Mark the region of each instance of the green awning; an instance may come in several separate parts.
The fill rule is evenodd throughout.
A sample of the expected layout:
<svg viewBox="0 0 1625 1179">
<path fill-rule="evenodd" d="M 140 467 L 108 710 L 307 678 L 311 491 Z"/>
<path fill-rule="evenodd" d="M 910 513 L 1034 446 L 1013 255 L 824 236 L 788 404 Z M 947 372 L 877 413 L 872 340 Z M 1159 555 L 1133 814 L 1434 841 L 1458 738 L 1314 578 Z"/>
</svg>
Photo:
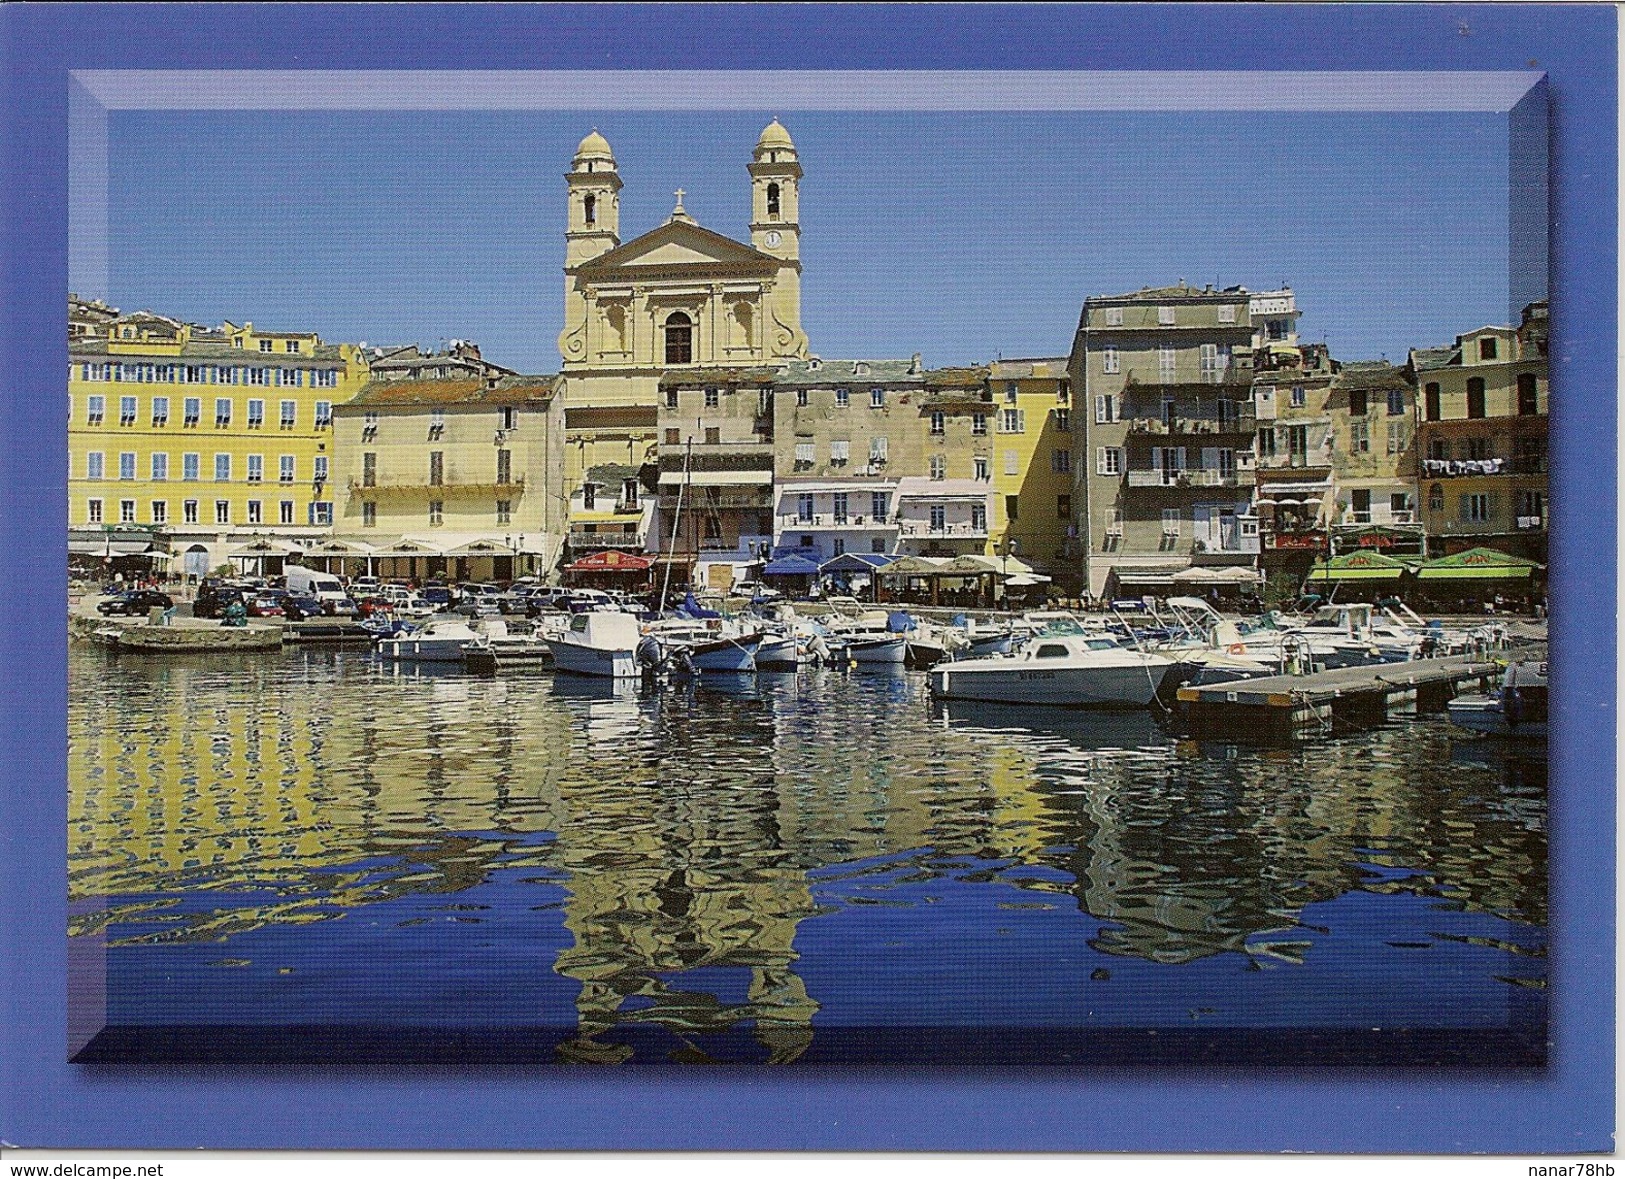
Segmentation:
<svg viewBox="0 0 1625 1179">
<path fill-rule="evenodd" d="M 1379 553 L 1361 551 L 1345 554 L 1326 562 L 1317 562 L 1307 577 L 1307 582 L 1324 582 L 1365 580 L 1396 581 L 1411 568 L 1406 563 Z"/>
<path fill-rule="evenodd" d="M 1542 567 L 1539 563 L 1487 548 L 1475 548 L 1461 553 L 1450 555 L 1424 564 L 1417 571 L 1417 578 L 1431 580 L 1464 580 L 1519 579 L 1529 578 L 1534 571 Z"/>
</svg>

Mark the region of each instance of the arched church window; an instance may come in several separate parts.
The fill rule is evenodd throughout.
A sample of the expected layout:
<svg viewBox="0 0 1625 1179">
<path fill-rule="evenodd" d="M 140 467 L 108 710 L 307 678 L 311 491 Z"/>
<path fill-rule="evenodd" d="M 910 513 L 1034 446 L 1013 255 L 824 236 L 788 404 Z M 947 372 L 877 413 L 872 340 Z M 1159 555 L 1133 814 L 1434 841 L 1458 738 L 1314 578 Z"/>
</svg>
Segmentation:
<svg viewBox="0 0 1625 1179">
<path fill-rule="evenodd" d="M 776 183 L 770 183 L 767 187 L 767 212 L 769 216 L 776 217 L 780 215 L 780 186 Z"/>
<path fill-rule="evenodd" d="M 587 194 L 584 199 L 585 224 L 589 226 L 594 225 L 596 220 L 596 198 L 594 194 Z"/>
<path fill-rule="evenodd" d="M 665 364 L 687 364 L 692 362 L 693 344 L 693 329 L 692 322 L 686 314 L 680 311 L 672 314 L 667 320 L 665 326 Z"/>
</svg>

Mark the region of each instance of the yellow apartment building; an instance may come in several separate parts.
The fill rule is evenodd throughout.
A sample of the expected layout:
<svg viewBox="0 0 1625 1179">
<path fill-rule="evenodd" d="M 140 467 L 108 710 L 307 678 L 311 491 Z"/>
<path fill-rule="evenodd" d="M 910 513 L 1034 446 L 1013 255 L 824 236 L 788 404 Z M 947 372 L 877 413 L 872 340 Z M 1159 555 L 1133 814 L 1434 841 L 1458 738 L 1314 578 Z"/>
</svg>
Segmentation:
<svg viewBox="0 0 1625 1179">
<path fill-rule="evenodd" d="M 1520 326 L 1486 326 L 1458 337 L 1452 346 L 1411 351 L 1410 372 L 1419 417 L 1416 442 L 1421 508 L 1431 556 L 1447 555 L 1482 546 L 1544 562 L 1549 521 L 1548 492 L 1548 306 L 1543 300 L 1524 308 Z"/>
<path fill-rule="evenodd" d="M 151 549 L 172 553 L 171 572 L 200 576 L 232 561 L 232 554 L 256 545 L 289 551 L 307 547 L 326 534 L 333 520 L 332 407 L 351 398 L 366 380 L 367 363 L 352 344 L 327 345 L 313 332 L 265 332 L 248 323 L 209 329 L 147 312 L 108 316 L 83 300 L 71 299 L 69 336 L 69 551 L 88 559 Z"/>
<path fill-rule="evenodd" d="M 375 380 L 334 412 L 335 481 L 339 507 L 334 536 L 384 576 L 419 577 L 442 574 L 458 580 L 506 579 L 551 570 L 562 548 L 565 494 L 558 475 L 562 464 L 562 418 L 552 376 L 494 376 Z"/>
<path fill-rule="evenodd" d="M 1071 574 L 1079 556 L 1073 507 L 1076 454 L 1067 356 L 1058 358 L 1000 360 L 991 365 L 988 378 L 997 428 L 993 460 L 990 553 L 1015 556 L 1038 569 L 1064 576 Z"/>
</svg>

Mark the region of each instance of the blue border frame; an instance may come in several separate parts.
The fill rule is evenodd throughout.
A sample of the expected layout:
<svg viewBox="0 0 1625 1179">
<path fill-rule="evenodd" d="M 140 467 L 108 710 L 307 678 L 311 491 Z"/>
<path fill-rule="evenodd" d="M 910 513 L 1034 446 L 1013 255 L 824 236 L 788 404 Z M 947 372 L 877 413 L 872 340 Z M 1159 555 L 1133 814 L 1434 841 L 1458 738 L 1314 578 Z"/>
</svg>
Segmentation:
<svg viewBox="0 0 1625 1179">
<path fill-rule="evenodd" d="M 2 311 L 0 318 L 0 461 L 7 510 L 0 514 L 0 588 L 15 624 L 0 645 L 0 766 L 0 1140 L 21 1146 L 157 1148 L 812 1149 L 1452 1152 L 1612 1151 L 1614 1058 L 1615 370 L 1617 307 L 1617 16 L 1609 5 L 852 8 L 348 7 L 10 6 L 0 11 Z M 65 1064 L 65 635 L 48 604 L 63 600 L 66 460 L 61 341 L 66 288 L 67 70 L 89 68 L 426 68 L 1271 69 L 1545 69 L 1553 95 L 1553 534 L 1551 542 L 1558 738 L 1552 743 L 1553 1063 L 1546 1072 L 1488 1079 L 1469 1075 L 1119 1071 L 1102 1074 L 740 1071 L 498 1074 L 109 1075 Z"/>
</svg>

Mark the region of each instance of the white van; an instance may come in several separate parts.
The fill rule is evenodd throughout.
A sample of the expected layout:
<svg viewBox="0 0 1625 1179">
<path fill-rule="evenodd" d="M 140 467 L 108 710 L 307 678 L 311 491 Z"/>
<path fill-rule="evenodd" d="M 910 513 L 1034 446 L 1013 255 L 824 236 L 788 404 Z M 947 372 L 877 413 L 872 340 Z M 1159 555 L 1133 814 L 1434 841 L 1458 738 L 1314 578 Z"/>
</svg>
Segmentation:
<svg viewBox="0 0 1625 1179">
<path fill-rule="evenodd" d="M 293 595 L 311 597 L 324 602 L 343 600 L 348 596 L 338 578 L 334 575 L 295 565 L 288 565 L 283 568 L 286 587 Z"/>
</svg>

